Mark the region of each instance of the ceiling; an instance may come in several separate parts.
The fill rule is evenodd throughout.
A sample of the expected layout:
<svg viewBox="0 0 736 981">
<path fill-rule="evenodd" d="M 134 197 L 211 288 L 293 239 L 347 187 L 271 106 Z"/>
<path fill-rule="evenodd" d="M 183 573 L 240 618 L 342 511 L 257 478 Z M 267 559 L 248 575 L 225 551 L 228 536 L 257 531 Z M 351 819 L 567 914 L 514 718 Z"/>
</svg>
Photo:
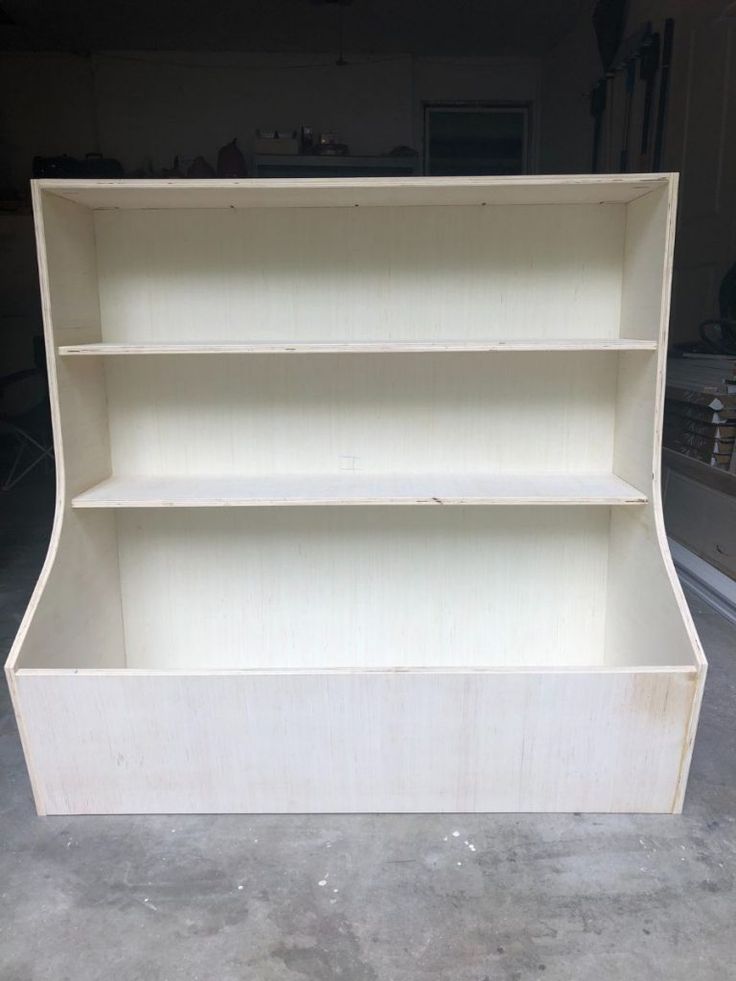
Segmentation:
<svg viewBox="0 0 736 981">
<path fill-rule="evenodd" d="M 591 5 L 590 0 L 377 0 L 347 0 L 341 10 L 337 3 L 323 0 L 149 0 L 0 0 L 0 8 L 8 17 L 0 17 L 0 50 L 102 51 L 121 50 L 307 52 L 334 52 L 339 46 L 339 19 L 343 20 L 344 49 L 348 52 L 373 53 L 409 53 L 421 56 L 541 56 L 570 31 L 578 19 Z"/>
</svg>

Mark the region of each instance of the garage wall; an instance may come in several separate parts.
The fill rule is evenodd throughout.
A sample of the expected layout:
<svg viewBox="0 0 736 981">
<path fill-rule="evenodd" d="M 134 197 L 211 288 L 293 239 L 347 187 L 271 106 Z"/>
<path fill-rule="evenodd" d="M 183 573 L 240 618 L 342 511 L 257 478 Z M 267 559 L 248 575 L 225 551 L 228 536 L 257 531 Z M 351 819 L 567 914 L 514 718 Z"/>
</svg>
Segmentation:
<svg viewBox="0 0 736 981">
<path fill-rule="evenodd" d="M 661 33 L 666 18 L 674 18 L 675 30 L 662 170 L 679 172 L 681 176 L 670 335 L 673 342 L 696 340 L 700 321 L 718 313 L 718 288 L 725 272 L 736 260 L 736 40 L 736 0 L 630 0 L 624 36 L 632 36 L 648 21 Z M 585 172 L 590 170 L 593 126 L 589 110 L 590 89 L 602 74 L 591 19 L 592 4 L 582 6 L 575 29 L 544 59 L 542 67 L 541 170 L 548 173 Z M 602 137 L 601 169 L 617 169 L 620 145 L 623 75 L 617 77 L 615 141 L 608 147 L 605 128 Z M 631 133 L 640 134 L 644 86 L 636 84 Z M 639 161 L 634 157 L 632 169 L 639 167 Z"/>
<path fill-rule="evenodd" d="M 421 149 L 424 101 L 481 100 L 533 103 L 533 161 L 539 135 L 540 61 L 533 59 L 431 58 L 415 59 L 407 55 L 371 57 L 347 55 L 348 66 L 338 67 L 330 56 L 131 52 L 84 57 L 62 54 L 4 54 L 0 65 L 0 161 L 0 186 L 27 190 L 33 154 L 81 156 L 94 150 L 119 159 L 127 170 L 169 167 L 177 153 L 183 161 L 202 153 L 214 165 L 218 148 L 236 135 L 246 155 L 251 154 L 255 128 L 287 128 L 310 125 L 316 130 L 336 130 L 356 154 L 383 153 L 402 143 Z M 41 331 L 31 217 L 0 217 L 0 364 L 5 371 L 32 364 L 32 335 Z"/>
<path fill-rule="evenodd" d="M 573 30 L 549 52 L 542 64 L 542 99 L 540 171 L 551 174 L 584 173 L 591 171 L 593 119 L 590 113 L 590 91 L 603 72 L 591 18 L 590 5 L 583 7 Z"/>
<path fill-rule="evenodd" d="M 89 56 L 16 54 L 5 57 L 0 66 L 0 87 L 12 95 L 2 103 L 1 183 L 19 187 L 28 179 L 33 153 L 81 155 L 94 149 L 121 160 L 127 170 L 152 165 L 155 170 L 170 165 L 173 157 L 192 158 L 201 152 L 214 164 L 217 148 L 237 135 L 245 153 L 250 153 L 255 128 L 288 128 L 310 125 L 316 130 L 336 130 L 355 154 L 383 153 L 402 143 L 421 149 L 423 100 L 495 100 L 529 102 L 539 106 L 540 64 L 537 60 L 414 58 L 407 55 L 368 57 L 347 55 L 348 65 L 340 68 L 326 55 L 255 55 L 169 52 L 160 54 L 146 52 Z"/>
<path fill-rule="evenodd" d="M 382 153 L 401 143 L 421 149 L 423 101 L 484 100 L 533 103 L 533 168 L 545 173 L 588 172 L 592 139 L 589 92 L 601 71 L 590 16 L 591 2 L 582 6 L 575 28 L 544 59 L 414 58 L 408 55 L 348 56 L 349 66 L 337 67 L 330 56 L 199 53 L 108 53 L 84 57 L 64 54 L 6 53 L 0 61 L 0 186 L 25 188 L 34 153 L 82 155 L 92 149 L 119 158 L 127 169 L 168 167 L 177 153 L 183 160 L 202 153 L 214 164 L 217 148 L 237 134 L 246 155 L 251 151 L 254 129 L 305 125 L 338 131 L 354 153 Z M 718 284 L 736 255 L 736 90 L 736 6 L 728 0 L 631 0 L 626 31 L 629 35 L 649 19 L 660 30 L 666 16 L 676 19 L 675 45 L 663 166 L 682 174 L 671 335 L 674 340 L 694 339 L 699 321 L 716 311 Z M 9 231 L 3 237 L 3 252 L 13 249 Z M 0 296 L 5 277 L 0 271 Z"/>
<path fill-rule="evenodd" d="M 736 4 L 729 0 L 631 0 L 628 22 L 630 31 L 648 19 L 661 26 L 667 16 L 675 20 L 671 87 L 664 148 L 663 169 L 681 172 L 671 331 L 672 341 L 696 340 L 698 323 L 717 312 L 717 295 L 721 277 L 736 260 L 736 64 Z"/>
</svg>

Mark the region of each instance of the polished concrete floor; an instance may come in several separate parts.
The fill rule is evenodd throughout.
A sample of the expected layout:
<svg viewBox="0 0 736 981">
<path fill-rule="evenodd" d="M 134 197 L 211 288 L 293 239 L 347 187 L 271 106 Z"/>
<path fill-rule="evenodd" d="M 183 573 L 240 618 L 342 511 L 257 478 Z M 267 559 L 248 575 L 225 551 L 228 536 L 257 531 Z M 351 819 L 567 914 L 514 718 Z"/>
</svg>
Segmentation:
<svg viewBox="0 0 736 981">
<path fill-rule="evenodd" d="M 566 815 L 386 816 L 249 816 L 36 818 L 6 691 L 0 705 L 0 980 L 15 981 L 428 981 L 723 981 L 736 977 L 736 906 L 734 895 L 736 836 L 736 630 L 695 600 L 693 610 L 711 666 L 685 810 L 682 817 Z M 51 512 L 50 482 L 35 480 L 0 498 L 0 649 L 9 647 L 44 553 Z"/>
</svg>

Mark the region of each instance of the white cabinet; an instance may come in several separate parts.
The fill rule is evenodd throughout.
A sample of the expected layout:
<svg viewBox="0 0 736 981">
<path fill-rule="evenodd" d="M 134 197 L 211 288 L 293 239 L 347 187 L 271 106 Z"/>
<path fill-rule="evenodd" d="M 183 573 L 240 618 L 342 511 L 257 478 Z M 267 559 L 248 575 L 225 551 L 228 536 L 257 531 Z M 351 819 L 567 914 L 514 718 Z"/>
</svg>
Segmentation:
<svg viewBox="0 0 736 981">
<path fill-rule="evenodd" d="M 58 471 L 57 513 L 49 555 L 6 666 L 39 812 L 676 811 L 681 809 L 706 666 L 671 563 L 662 524 L 659 479 L 660 430 L 676 182 L 670 174 L 619 177 L 210 181 L 38 181 L 34 195 Z"/>
</svg>

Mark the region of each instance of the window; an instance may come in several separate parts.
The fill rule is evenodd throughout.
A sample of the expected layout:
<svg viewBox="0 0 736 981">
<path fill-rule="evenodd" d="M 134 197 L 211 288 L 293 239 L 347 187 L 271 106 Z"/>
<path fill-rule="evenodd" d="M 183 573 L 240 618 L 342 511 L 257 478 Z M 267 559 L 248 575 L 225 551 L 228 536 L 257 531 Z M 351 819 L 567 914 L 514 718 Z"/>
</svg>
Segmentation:
<svg viewBox="0 0 736 981">
<path fill-rule="evenodd" d="M 463 102 L 459 103 L 425 105 L 425 174 L 443 176 L 524 174 L 528 169 L 529 106 L 523 105 L 499 105 Z"/>
</svg>

